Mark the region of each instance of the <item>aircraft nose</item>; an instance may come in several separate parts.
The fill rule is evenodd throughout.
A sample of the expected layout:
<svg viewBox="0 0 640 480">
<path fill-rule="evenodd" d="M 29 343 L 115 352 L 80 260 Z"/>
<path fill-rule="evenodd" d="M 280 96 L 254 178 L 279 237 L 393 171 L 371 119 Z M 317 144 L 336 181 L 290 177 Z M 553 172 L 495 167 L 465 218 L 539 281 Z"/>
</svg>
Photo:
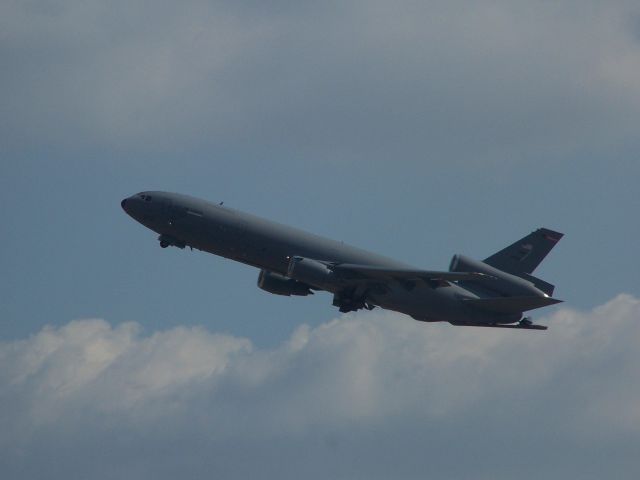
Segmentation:
<svg viewBox="0 0 640 480">
<path fill-rule="evenodd" d="M 121 205 L 122 209 L 126 212 L 127 210 L 126 206 L 128 199 L 126 198 L 121 201 Z"/>
</svg>

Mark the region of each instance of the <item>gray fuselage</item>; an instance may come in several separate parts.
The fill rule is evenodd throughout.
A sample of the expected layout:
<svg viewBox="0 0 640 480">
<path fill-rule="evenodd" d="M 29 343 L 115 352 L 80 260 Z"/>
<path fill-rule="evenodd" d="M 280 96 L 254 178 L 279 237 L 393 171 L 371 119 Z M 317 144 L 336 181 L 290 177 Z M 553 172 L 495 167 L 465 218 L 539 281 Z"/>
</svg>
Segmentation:
<svg viewBox="0 0 640 480">
<path fill-rule="evenodd" d="M 412 268 L 410 265 L 345 244 L 220 205 L 213 204 L 187 195 L 155 191 L 141 192 L 122 201 L 122 208 L 132 217 L 146 227 L 173 241 L 175 245 L 191 247 L 247 264 L 266 271 L 286 275 L 291 257 L 298 256 L 325 262 L 357 264 L 395 269 Z M 517 321 L 521 315 L 498 315 L 477 310 L 467 306 L 460 300 L 478 297 L 473 292 L 453 283 L 435 287 L 424 282 L 418 282 L 410 287 L 399 282 L 386 285 L 385 289 L 368 293 L 367 301 L 373 305 L 407 314 L 418 320 L 429 321 L 448 321 L 455 324 L 510 323 Z M 338 295 L 341 285 L 327 285 L 323 289 Z"/>
</svg>

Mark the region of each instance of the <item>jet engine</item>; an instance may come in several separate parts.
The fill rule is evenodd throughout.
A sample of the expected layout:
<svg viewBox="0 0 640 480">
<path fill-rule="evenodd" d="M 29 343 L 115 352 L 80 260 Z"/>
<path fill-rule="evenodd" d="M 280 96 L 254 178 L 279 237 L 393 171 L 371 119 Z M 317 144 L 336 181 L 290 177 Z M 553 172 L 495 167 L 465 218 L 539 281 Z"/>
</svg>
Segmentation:
<svg viewBox="0 0 640 480">
<path fill-rule="evenodd" d="M 312 286 L 321 289 L 326 289 L 327 286 L 335 284 L 336 280 L 333 272 L 323 263 L 319 261 L 297 256 L 291 258 L 288 266 L 287 275 L 288 277 Z"/>
<path fill-rule="evenodd" d="M 265 270 L 261 270 L 259 275 L 257 284 L 259 288 L 273 294 L 287 296 L 306 296 L 313 293 L 310 289 L 308 285 L 286 277 L 277 273 L 272 272 Z"/>
<path fill-rule="evenodd" d="M 495 268 L 483 262 L 472 259 L 462 255 L 455 255 L 452 259 L 449 269 L 452 272 L 480 272 L 489 276 L 488 280 L 474 281 L 483 287 L 503 295 L 514 296 L 545 296 L 545 293 L 537 288 L 532 282 Z"/>
</svg>

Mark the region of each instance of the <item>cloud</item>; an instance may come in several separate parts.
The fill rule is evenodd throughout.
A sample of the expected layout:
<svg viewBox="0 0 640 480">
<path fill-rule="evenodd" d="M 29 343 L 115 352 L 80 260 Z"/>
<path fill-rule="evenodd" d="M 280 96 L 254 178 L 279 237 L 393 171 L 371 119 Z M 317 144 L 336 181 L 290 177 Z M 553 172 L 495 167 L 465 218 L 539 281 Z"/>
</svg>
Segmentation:
<svg viewBox="0 0 640 480">
<path fill-rule="evenodd" d="M 640 350 L 640 300 L 628 295 L 621 295 L 588 313 L 563 308 L 542 321 L 551 325 L 547 333 L 465 328 L 415 322 L 402 316 L 382 311 L 343 316 L 313 329 L 302 324 L 282 346 L 268 350 L 255 348 L 248 339 L 213 333 L 202 327 L 173 329 L 145 334 L 135 322 L 113 326 L 102 320 L 78 320 L 58 328 L 47 327 L 27 339 L 0 344 L 0 472 L 4 478 L 201 478 L 205 475 L 226 478 L 260 476 L 284 478 L 423 478 L 427 473 L 438 478 L 546 478 L 572 477 L 601 478 L 606 472 L 618 478 L 635 478 L 640 472 L 640 463 L 634 450 L 640 439 Z"/>
<path fill-rule="evenodd" d="M 67 2 L 5 2 L 2 7 L 3 46 L 0 52 L 6 72 L 0 83 L 3 94 L 4 144 L 17 145 L 32 143 L 68 148 L 79 145 L 159 152 L 204 146 L 242 146 L 250 139 L 258 152 L 287 145 L 290 150 L 324 158 L 380 160 L 403 157 L 405 162 L 424 161 L 425 150 L 432 161 L 475 160 L 507 155 L 512 161 L 522 156 L 607 148 L 635 139 L 635 126 L 640 118 L 639 87 L 640 63 L 636 16 L 638 12 L 635 2 L 561 2 L 556 4 L 521 2 L 390 2 L 372 1 L 275 3 L 190 1 L 163 5 L 149 1 Z"/>
</svg>

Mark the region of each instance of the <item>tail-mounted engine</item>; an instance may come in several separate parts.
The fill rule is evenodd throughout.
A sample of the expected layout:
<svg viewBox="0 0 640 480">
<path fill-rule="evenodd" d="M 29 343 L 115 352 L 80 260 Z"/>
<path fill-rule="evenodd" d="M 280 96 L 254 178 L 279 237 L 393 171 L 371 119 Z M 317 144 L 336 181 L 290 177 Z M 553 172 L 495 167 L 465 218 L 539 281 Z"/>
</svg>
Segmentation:
<svg viewBox="0 0 640 480">
<path fill-rule="evenodd" d="M 462 255 L 455 255 L 452 259 L 449 270 L 452 272 L 480 272 L 488 275 L 488 279 L 480 281 L 476 280 L 473 282 L 485 288 L 502 295 L 513 296 L 545 296 L 545 293 L 536 287 L 533 282 L 529 281 L 517 276 L 508 273 L 491 266 L 481 261 L 475 260 Z"/>
</svg>

